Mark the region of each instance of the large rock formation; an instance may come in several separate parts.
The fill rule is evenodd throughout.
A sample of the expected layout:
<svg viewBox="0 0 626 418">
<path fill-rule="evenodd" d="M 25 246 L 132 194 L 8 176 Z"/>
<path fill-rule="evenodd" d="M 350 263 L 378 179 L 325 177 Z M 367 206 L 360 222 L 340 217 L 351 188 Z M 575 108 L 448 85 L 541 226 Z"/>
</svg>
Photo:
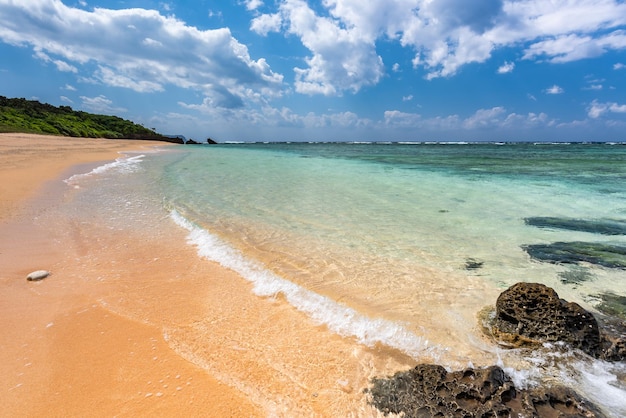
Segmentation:
<svg viewBox="0 0 626 418">
<path fill-rule="evenodd" d="M 398 372 L 392 377 L 384 379 L 373 379 L 373 385 L 368 391 L 371 395 L 371 403 L 383 413 L 404 413 L 405 417 L 523 417 L 602 417 L 601 412 L 570 389 L 562 387 L 542 388 L 527 390 L 517 390 L 510 378 L 501 368 L 494 366 L 482 369 L 469 368 L 463 371 L 447 372 L 441 365 L 423 364 L 404 372 Z"/>
<path fill-rule="evenodd" d="M 578 304 L 561 299 L 553 289 L 538 283 L 518 283 L 501 293 L 496 303 L 496 317 L 491 332 L 501 345 L 514 347 L 538 345 L 547 342 L 563 342 L 592 356 L 612 361 L 618 361 L 626 358 L 626 339 L 618 326 L 600 329 L 595 317 Z"/>
<path fill-rule="evenodd" d="M 493 332 L 500 342 L 514 346 L 519 346 L 561 341 L 589 353 L 595 353 L 600 348 L 600 334 L 598 324 L 593 315 L 586 311 L 578 304 L 560 299 L 557 293 L 551 288 L 539 283 L 518 283 L 501 293 L 496 302 L 496 316 Z"/>
</svg>

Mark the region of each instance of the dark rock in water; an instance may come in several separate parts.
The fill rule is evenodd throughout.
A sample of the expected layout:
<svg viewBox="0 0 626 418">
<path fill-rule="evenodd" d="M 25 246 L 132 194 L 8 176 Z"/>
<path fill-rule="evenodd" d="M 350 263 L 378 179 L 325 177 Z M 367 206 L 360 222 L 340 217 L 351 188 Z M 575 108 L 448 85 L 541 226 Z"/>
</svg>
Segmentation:
<svg viewBox="0 0 626 418">
<path fill-rule="evenodd" d="M 551 288 L 539 283 L 518 283 L 505 290 L 498 298 L 496 304 L 496 314 L 490 332 L 500 344 L 511 347 L 537 346 L 547 342 L 563 342 L 586 353 L 591 356 L 609 361 L 626 361 L 626 325 L 616 318 L 603 318 L 601 325 L 593 315 L 574 302 L 568 302 L 559 298 L 557 293 Z"/>
<path fill-rule="evenodd" d="M 465 269 L 468 270 L 474 270 L 479 269 L 483 266 L 484 262 L 472 258 L 468 258 L 465 263 Z"/>
<path fill-rule="evenodd" d="M 562 341 L 591 355 L 596 356 L 600 349 L 600 334 L 598 324 L 594 316 L 576 303 L 561 300 L 553 289 L 538 283 L 518 283 L 505 290 L 498 298 L 496 304 L 496 319 L 491 333 L 503 344 L 513 346 L 536 345 L 541 343 Z"/>
<path fill-rule="evenodd" d="M 399 414 L 404 413 L 405 417 L 546 417 L 603 417 L 596 407 L 582 398 L 572 390 L 564 387 L 540 388 L 529 390 L 517 390 L 510 378 L 499 366 L 493 366 L 482 369 L 469 369 L 449 373 L 440 365 L 423 364 L 411 370 L 397 373 L 392 377 L 385 379 L 372 379 L 373 386 L 367 391 L 371 394 L 371 402 L 377 409 L 386 414 L 391 413 Z"/>
<path fill-rule="evenodd" d="M 550 244 L 534 244 L 521 247 L 533 258 L 542 261 L 553 263 L 573 263 L 586 262 L 610 268 L 615 268 L 626 269 L 626 247 L 600 243 L 572 242 L 557 242 Z"/>
<path fill-rule="evenodd" d="M 626 358 L 626 335 L 610 335 L 606 334 L 603 339 L 603 347 L 602 352 L 600 358 L 604 360 L 613 362 L 620 361 L 624 361 Z"/>
<path fill-rule="evenodd" d="M 574 266 L 574 267 L 566 271 L 558 273 L 558 275 L 562 283 L 567 284 L 574 285 L 578 285 L 584 282 L 594 280 L 595 276 L 590 273 L 589 269 L 582 267 L 578 266 Z"/>
<path fill-rule="evenodd" d="M 209 137 L 209 138 L 206 139 L 206 143 L 209 144 L 217 144 L 217 142 Z"/>
<path fill-rule="evenodd" d="M 526 224 L 543 228 L 551 228 L 577 231 L 594 233 L 606 235 L 626 235 L 626 222 L 617 220 L 588 220 L 569 218 L 547 217 L 531 217 L 523 219 Z"/>
</svg>

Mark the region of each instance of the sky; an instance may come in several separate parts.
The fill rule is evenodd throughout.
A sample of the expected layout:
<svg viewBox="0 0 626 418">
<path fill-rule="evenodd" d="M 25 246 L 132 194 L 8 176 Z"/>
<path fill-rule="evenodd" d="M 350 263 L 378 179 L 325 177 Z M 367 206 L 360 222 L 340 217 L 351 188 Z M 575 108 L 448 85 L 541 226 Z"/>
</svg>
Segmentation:
<svg viewBox="0 0 626 418">
<path fill-rule="evenodd" d="M 27 98 L 84 111 L 116 115 L 164 133 L 200 140 L 240 141 L 626 141 L 626 2 L 622 0 L 172 0 L 0 0 L 0 96 Z"/>
</svg>

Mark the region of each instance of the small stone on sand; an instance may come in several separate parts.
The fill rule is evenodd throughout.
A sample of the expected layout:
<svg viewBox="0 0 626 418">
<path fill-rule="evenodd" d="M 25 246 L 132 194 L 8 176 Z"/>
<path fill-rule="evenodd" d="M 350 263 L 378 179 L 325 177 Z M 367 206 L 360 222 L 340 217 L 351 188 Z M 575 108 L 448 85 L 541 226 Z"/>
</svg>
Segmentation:
<svg viewBox="0 0 626 418">
<path fill-rule="evenodd" d="M 27 279 L 29 281 L 38 281 L 43 279 L 49 276 L 51 272 L 44 270 L 37 270 L 28 274 Z"/>
</svg>

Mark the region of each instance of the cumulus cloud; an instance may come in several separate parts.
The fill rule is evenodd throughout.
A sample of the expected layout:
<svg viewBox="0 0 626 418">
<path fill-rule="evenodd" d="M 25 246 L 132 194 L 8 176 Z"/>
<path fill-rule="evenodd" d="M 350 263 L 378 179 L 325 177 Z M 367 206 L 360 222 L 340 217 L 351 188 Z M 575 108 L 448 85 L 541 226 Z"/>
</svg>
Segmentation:
<svg viewBox="0 0 626 418">
<path fill-rule="evenodd" d="M 215 107 L 210 99 L 205 99 L 199 104 L 191 104 L 179 102 L 180 106 L 186 109 L 192 109 L 201 113 L 211 120 L 221 123 L 230 124 L 230 129 L 234 126 L 250 126 L 260 128 L 272 127 L 318 129 L 330 128 L 331 130 L 340 129 L 372 127 L 374 122 L 365 118 L 361 118 L 356 114 L 350 111 L 334 113 L 318 114 L 311 112 L 304 114 L 297 114 L 287 107 L 275 108 L 268 105 L 262 106 L 258 109 L 230 109 Z"/>
<path fill-rule="evenodd" d="M 626 48 L 626 32 L 622 29 L 626 22 L 626 3 L 616 0 L 555 0 L 548 2 L 541 0 L 514 1 L 510 0 L 440 0 L 436 1 L 422 0 L 325 0 L 314 8 L 302 0 L 279 0 L 276 13 L 258 16 L 253 22 L 252 29 L 263 35 L 271 31 L 284 31 L 286 36 L 297 36 L 312 55 L 306 61 L 306 67 L 295 69 L 297 81 L 296 90 L 304 93 L 333 95 L 345 90 L 357 91 L 364 86 L 378 83 L 382 74 L 382 62 L 376 51 L 376 42 L 381 39 L 395 42 L 414 51 L 413 64 L 416 69 L 424 69 L 426 79 L 453 76 L 464 66 L 470 63 L 481 63 L 491 58 L 494 50 L 526 44 L 523 59 L 562 63 L 598 56 L 610 51 L 618 51 Z M 502 74 L 513 70 L 514 63 L 506 63 L 497 70 Z"/>
<path fill-rule="evenodd" d="M 422 115 L 414 113 L 407 113 L 395 110 L 384 112 L 384 122 L 387 127 L 410 129 L 422 129 L 456 131 L 466 131 L 468 132 L 487 129 L 530 129 L 545 126 L 552 126 L 557 123 L 548 117 L 546 113 L 529 113 L 525 115 L 514 113 L 508 113 L 504 107 L 497 106 L 489 109 L 479 109 L 473 114 L 464 119 L 456 115 L 452 115 L 441 117 L 424 118 Z"/>
<path fill-rule="evenodd" d="M 620 70 L 626 68 L 626 65 L 622 63 L 617 63 L 613 65 L 613 69 L 616 70 Z"/>
<path fill-rule="evenodd" d="M 104 95 L 100 95 L 95 97 L 80 96 L 82 103 L 83 107 L 91 111 L 102 114 L 116 114 L 126 112 L 127 109 L 121 107 L 117 107 L 113 106 L 113 102 Z"/>
<path fill-rule="evenodd" d="M 497 73 L 500 74 L 504 74 L 509 73 L 513 71 L 515 67 L 515 63 L 511 62 L 506 62 L 498 68 Z"/>
<path fill-rule="evenodd" d="M 274 14 L 264 14 L 257 17 L 252 20 L 251 25 L 251 30 L 265 37 L 269 32 L 279 32 L 282 24 L 282 19 L 279 13 Z"/>
<path fill-rule="evenodd" d="M 112 86 L 126 88 L 141 92 L 161 91 L 168 85 L 199 91 L 225 106 L 241 106 L 245 100 L 256 100 L 281 96 L 283 87 L 283 76 L 272 71 L 265 59 L 254 60 L 250 57 L 247 47 L 236 40 L 227 28 L 202 30 L 189 26 L 172 16 L 163 16 L 157 10 L 133 9 L 114 10 L 99 8 L 89 11 L 67 6 L 59 0 L 31 0 L 24 2 L 0 0 L 0 40 L 14 45 L 33 48 L 37 57 L 46 62 L 54 63 L 60 71 L 78 72 L 78 68 L 94 72 L 88 79 Z"/>
<path fill-rule="evenodd" d="M 258 8 L 263 6 L 263 1 L 261 0 L 245 0 L 245 3 L 247 10 L 251 10 L 250 11 L 258 9 Z"/>
<path fill-rule="evenodd" d="M 279 8 L 279 14 L 259 16 L 253 20 L 251 29 L 263 35 L 272 30 L 277 31 L 283 26 L 288 34 L 297 36 L 305 47 L 311 52 L 311 56 L 305 58 L 306 68 L 295 67 L 295 88 L 297 92 L 305 94 L 341 95 L 344 90 L 358 92 L 363 86 L 376 84 L 384 74 L 384 67 L 381 57 L 377 55 L 375 47 L 375 37 L 369 36 L 359 28 L 342 24 L 341 19 L 330 16 L 320 16 L 303 0 L 283 0 Z"/>
<path fill-rule="evenodd" d="M 552 95 L 556 95 L 564 93 L 564 89 L 557 85 L 554 85 L 544 90 L 545 93 L 548 94 Z"/>
<path fill-rule="evenodd" d="M 607 102 L 603 103 L 596 100 L 594 100 L 588 108 L 588 116 L 593 119 L 601 118 L 605 113 L 618 113 L 622 114 L 626 113 L 626 104 L 620 104 L 613 102 Z"/>
<path fill-rule="evenodd" d="M 493 125 L 500 120 L 500 116 L 505 113 L 505 109 L 502 107 L 496 107 L 489 109 L 480 109 L 473 115 L 466 119 L 463 123 L 463 127 L 469 129 L 474 129 L 482 127 L 489 127 Z"/>
</svg>

